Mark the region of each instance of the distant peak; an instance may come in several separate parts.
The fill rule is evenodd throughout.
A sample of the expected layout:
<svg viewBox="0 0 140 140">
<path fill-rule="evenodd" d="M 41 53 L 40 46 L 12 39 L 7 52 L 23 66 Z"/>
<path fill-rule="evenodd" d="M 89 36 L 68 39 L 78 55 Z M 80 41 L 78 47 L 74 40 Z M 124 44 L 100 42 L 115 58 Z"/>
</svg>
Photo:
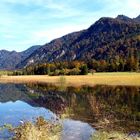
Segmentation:
<svg viewBox="0 0 140 140">
<path fill-rule="evenodd" d="M 140 15 L 135 18 L 138 19 L 139 19 L 140 21 Z"/>
<path fill-rule="evenodd" d="M 114 19 L 110 17 L 103 17 L 98 20 L 100 21 L 104 21 Z"/>
<path fill-rule="evenodd" d="M 123 15 L 118 15 L 117 18 L 129 18 L 129 17 L 122 14 Z"/>
<path fill-rule="evenodd" d="M 133 20 L 139 23 L 140 23 L 140 15 L 135 18 Z"/>
<path fill-rule="evenodd" d="M 127 16 L 123 15 L 119 15 L 115 18 L 117 19 L 125 21 L 128 21 L 133 20 Z"/>
<path fill-rule="evenodd" d="M 104 17 L 100 18 L 97 22 L 96 20 L 95 24 L 101 24 L 112 21 L 115 19 L 108 17 Z"/>
<path fill-rule="evenodd" d="M 136 17 L 139 18 L 140 18 L 140 14 L 139 16 Z"/>
</svg>

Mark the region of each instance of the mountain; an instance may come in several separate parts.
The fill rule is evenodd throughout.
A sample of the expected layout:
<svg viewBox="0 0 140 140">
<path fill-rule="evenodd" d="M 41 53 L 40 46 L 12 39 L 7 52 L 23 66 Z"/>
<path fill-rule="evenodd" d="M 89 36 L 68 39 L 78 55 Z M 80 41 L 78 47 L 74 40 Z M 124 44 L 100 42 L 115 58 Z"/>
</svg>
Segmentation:
<svg viewBox="0 0 140 140">
<path fill-rule="evenodd" d="M 134 18 L 130 18 L 124 15 L 118 15 L 116 18 L 116 19 L 124 21 L 134 23 L 132 22 L 136 22 L 139 23 L 140 21 L 140 14 L 138 17 Z"/>
<path fill-rule="evenodd" d="M 26 50 L 22 52 L 20 52 L 21 58 L 22 62 L 23 61 L 27 58 L 35 51 L 42 46 L 38 45 L 34 45 L 36 46 L 33 46 Z"/>
<path fill-rule="evenodd" d="M 5 69 L 9 70 L 10 69 L 14 69 L 15 66 L 21 61 L 21 57 L 19 53 L 15 51 L 11 51 L 1 50 L 0 53 L 0 69 Z"/>
<path fill-rule="evenodd" d="M 130 18 L 124 15 L 118 15 L 116 18 L 116 19 L 128 22 L 133 22 L 133 19 Z"/>
<path fill-rule="evenodd" d="M 138 17 L 134 18 L 135 21 L 140 22 L 140 14 Z"/>
<path fill-rule="evenodd" d="M 140 55 L 140 16 L 137 17 L 132 19 L 128 17 L 123 15 L 120 15 L 115 18 L 111 18 L 105 17 L 100 19 L 88 28 L 88 29 L 66 35 L 60 38 L 54 40 L 42 46 L 37 50 L 36 50 L 28 57 L 17 66 L 19 67 L 23 67 L 27 66 L 31 64 L 38 63 L 50 62 L 59 61 L 86 60 L 96 59 L 97 60 L 105 60 L 107 61 L 121 59 L 125 59 L 129 57 L 133 54 L 134 55 Z"/>
<path fill-rule="evenodd" d="M 32 47 L 22 52 L 10 51 L 4 50 L 0 50 L 0 69 L 3 70 L 3 69 L 10 70 L 15 69 L 16 65 L 22 62 L 23 61 L 32 54 L 35 50 L 39 48 L 41 46 L 32 46 Z"/>
<path fill-rule="evenodd" d="M 116 61 L 123 59 L 124 63 L 127 58 L 133 55 L 135 57 L 140 57 L 140 14 L 138 17 L 134 18 L 130 18 L 124 15 L 119 15 L 115 18 L 113 18 L 105 17 L 101 18 L 88 28 L 88 29 L 77 32 L 71 33 L 51 41 L 50 43 L 47 43 L 41 46 L 34 46 L 22 52 L 11 51 L 1 50 L 0 53 L 0 69 L 5 69 L 9 70 L 17 68 L 17 69 L 25 67 L 32 64 L 48 62 L 65 61 L 82 60 L 84 60 L 82 61 L 95 59 L 96 60 L 106 60 L 107 62 Z"/>
</svg>

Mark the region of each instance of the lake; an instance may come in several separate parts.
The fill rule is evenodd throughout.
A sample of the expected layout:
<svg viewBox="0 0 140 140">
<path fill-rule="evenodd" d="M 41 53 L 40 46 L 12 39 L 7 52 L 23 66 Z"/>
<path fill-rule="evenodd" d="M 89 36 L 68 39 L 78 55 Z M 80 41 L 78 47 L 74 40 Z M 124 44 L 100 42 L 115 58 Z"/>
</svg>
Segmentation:
<svg viewBox="0 0 140 140">
<path fill-rule="evenodd" d="M 63 129 L 61 136 L 63 140 L 88 140 L 93 135 L 95 131 L 101 130 L 108 131 L 112 130 L 117 131 L 121 131 L 130 134 L 140 134 L 140 87 L 128 86 L 106 86 L 100 85 L 92 87 L 87 86 L 77 87 L 68 87 L 62 86 L 60 87 L 52 85 L 42 84 L 33 84 L 29 84 L 0 84 L 0 124 L 1 128 L 4 124 L 12 124 L 13 126 L 17 126 L 21 124 L 21 122 L 31 121 L 33 122 L 37 117 L 42 116 L 47 120 L 53 122 L 56 118 L 62 123 Z M 13 135 L 6 130 L 0 130 L 0 139 L 9 139 Z"/>
</svg>

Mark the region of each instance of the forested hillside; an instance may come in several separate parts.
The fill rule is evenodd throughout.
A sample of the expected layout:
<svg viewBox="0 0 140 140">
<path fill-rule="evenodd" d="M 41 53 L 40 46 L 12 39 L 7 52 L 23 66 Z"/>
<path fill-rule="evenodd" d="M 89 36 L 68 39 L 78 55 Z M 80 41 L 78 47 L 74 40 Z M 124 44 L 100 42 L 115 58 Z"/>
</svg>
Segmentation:
<svg viewBox="0 0 140 140">
<path fill-rule="evenodd" d="M 69 69 L 70 65 L 75 61 L 83 65 L 83 63 L 87 65 L 88 69 L 93 69 L 97 71 L 139 71 L 140 45 L 140 15 L 136 18 L 132 19 L 122 15 L 120 15 L 115 18 L 102 18 L 97 21 L 86 30 L 81 31 L 74 33 L 69 34 L 60 38 L 54 40 L 49 43 L 44 45 L 34 52 L 24 61 L 17 66 L 21 68 L 27 66 L 31 68 L 35 64 L 36 69 L 48 65 L 48 64 L 53 65 L 54 69 L 58 69 L 60 70 L 65 69 Z M 82 69 L 79 65 L 72 68 Z M 57 67 L 60 63 L 62 68 Z"/>
</svg>

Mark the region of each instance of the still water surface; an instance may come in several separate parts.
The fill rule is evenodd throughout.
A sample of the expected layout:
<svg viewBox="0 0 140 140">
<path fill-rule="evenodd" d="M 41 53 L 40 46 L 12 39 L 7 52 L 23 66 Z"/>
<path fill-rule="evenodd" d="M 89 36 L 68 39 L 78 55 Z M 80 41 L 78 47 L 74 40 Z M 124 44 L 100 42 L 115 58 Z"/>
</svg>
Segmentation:
<svg viewBox="0 0 140 140">
<path fill-rule="evenodd" d="M 0 126 L 3 126 L 5 124 L 12 124 L 13 126 L 17 126 L 21 124 L 21 121 L 34 121 L 37 117 L 42 116 L 47 120 L 53 121 L 55 117 L 56 118 L 60 118 L 60 120 L 63 125 L 62 140 L 88 140 L 95 130 L 101 129 L 106 130 L 122 131 L 127 133 L 136 132 L 136 133 L 140 132 L 140 87 L 114 86 L 116 87 L 108 86 L 100 86 L 90 87 L 86 86 L 80 87 L 70 87 L 66 88 L 58 87 L 52 85 L 40 84 L 0 84 Z M 11 134 L 7 133 L 7 131 L 0 131 L 0 139 L 7 139 L 11 137 Z"/>
</svg>

